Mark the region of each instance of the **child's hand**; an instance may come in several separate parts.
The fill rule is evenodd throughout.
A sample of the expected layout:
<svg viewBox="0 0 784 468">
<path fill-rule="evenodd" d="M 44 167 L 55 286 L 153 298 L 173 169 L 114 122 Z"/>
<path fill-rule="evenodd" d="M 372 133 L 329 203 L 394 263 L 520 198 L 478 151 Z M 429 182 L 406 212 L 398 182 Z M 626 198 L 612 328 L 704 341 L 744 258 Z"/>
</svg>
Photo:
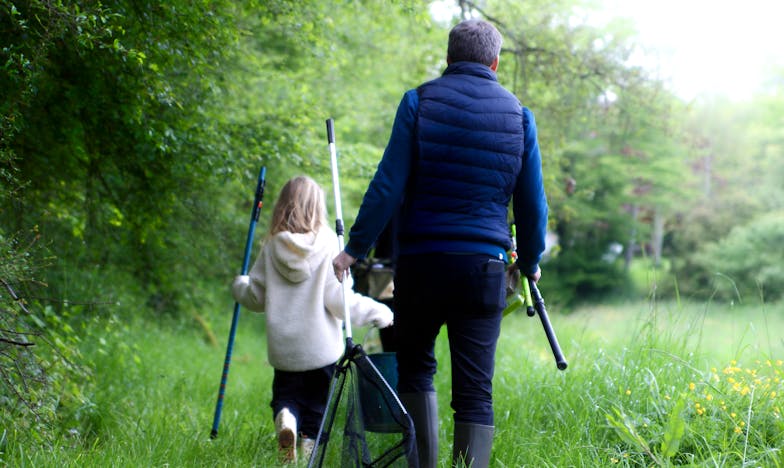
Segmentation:
<svg viewBox="0 0 784 468">
<path fill-rule="evenodd" d="M 377 328 L 381 329 L 382 328 L 386 328 L 390 327 L 394 325 L 394 321 L 390 321 L 390 322 L 387 323 L 387 322 L 378 323 L 374 324 Z"/>
<path fill-rule="evenodd" d="M 378 319 L 373 321 L 373 326 L 380 329 L 389 327 L 393 325 L 393 321 L 386 322 L 388 321 L 382 319 Z"/>
<path fill-rule="evenodd" d="M 372 320 L 372 325 L 380 329 L 389 327 L 389 326 L 393 325 L 393 315 L 390 310 L 386 310 L 384 314 L 382 314 L 378 317 Z"/>
<path fill-rule="evenodd" d="M 243 296 L 245 290 L 249 287 L 250 281 L 250 277 L 247 275 L 239 275 L 234 278 L 231 290 L 236 301 L 238 298 Z"/>
<path fill-rule="evenodd" d="M 250 278 L 249 275 L 239 275 L 234 278 L 233 286 L 234 288 L 243 286 L 247 286 L 250 282 Z"/>
</svg>

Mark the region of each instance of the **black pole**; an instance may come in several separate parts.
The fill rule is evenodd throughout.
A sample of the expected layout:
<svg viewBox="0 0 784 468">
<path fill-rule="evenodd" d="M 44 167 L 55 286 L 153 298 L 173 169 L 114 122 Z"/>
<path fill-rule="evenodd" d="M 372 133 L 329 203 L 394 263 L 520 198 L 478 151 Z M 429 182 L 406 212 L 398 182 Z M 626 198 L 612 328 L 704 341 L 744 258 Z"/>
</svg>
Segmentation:
<svg viewBox="0 0 784 468">
<path fill-rule="evenodd" d="M 240 304 L 235 302 L 233 315 L 218 395 L 210 437 L 213 439 L 217 437 L 224 397 L 232 354 L 234 342 L 239 316 L 240 308 Z M 260 171 L 254 196 L 254 200 L 246 242 L 243 263 L 241 273 L 243 275 L 247 274 L 254 237 L 255 227 L 258 220 L 263 201 L 263 197 L 265 185 L 266 168 L 262 167 Z"/>
<path fill-rule="evenodd" d="M 556 336 L 549 319 L 545 306 L 544 300 L 535 282 L 527 278 L 536 312 L 539 316 L 559 370 L 565 370 L 568 366 L 560 347 Z M 534 315 L 530 313 L 527 315 L 531 316 Z"/>
</svg>

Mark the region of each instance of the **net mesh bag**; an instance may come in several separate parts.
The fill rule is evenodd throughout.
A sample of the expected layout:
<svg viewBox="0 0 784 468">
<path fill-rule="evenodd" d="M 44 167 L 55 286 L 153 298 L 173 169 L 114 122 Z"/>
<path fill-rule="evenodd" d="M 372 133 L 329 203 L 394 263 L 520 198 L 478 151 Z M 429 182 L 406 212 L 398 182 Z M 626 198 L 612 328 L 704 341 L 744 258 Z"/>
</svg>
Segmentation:
<svg viewBox="0 0 784 468">
<path fill-rule="evenodd" d="M 412 420 L 399 400 L 395 392 L 371 358 L 360 346 L 352 344 L 347 339 L 347 351 L 338 363 L 328 398 L 327 407 L 315 445 L 308 467 L 334 466 L 349 467 L 405 467 L 417 465 L 415 437 Z"/>
</svg>

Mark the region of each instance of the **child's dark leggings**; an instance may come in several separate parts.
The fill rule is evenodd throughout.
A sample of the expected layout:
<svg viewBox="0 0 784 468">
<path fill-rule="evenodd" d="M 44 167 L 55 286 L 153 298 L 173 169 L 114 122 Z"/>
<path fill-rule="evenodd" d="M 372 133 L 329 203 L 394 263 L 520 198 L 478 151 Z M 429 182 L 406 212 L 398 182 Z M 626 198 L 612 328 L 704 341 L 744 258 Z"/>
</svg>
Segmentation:
<svg viewBox="0 0 784 468">
<path fill-rule="evenodd" d="M 273 410 L 273 419 L 283 407 L 287 407 L 296 418 L 299 433 L 309 438 L 315 438 L 318 434 L 321 421 L 326 408 L 327 399 L 332 377 L 335 371 L 336 365 L 332 364 L 315 370 L 292 372 L 275 369 L 272 387 L 272 400 L 270 404 Z"/>
</svg>

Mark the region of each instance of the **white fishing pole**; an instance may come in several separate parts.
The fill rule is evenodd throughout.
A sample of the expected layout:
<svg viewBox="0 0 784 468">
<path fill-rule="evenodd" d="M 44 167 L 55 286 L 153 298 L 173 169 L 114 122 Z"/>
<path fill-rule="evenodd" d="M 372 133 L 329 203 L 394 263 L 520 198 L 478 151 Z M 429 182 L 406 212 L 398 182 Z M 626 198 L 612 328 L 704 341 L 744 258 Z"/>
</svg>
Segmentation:
<svg viewBox="0 0 784 468">
<path fill-rule="evenodd" d="M 340 252 L 344 247 L 344 230 L 339 182 L 339 173 L 338 169 L 334 130 L 334 122 L 332 118 L 328 118 L 326 122 L 328 144 L 330 153 L 333 187 L 336 214 L 335 229 L 338 238 Z M 346 337 L 348 340 L 352 340 L 352 333 L 350 313 L 348 301 L 349 292 L 347 286 L 347 279 L 350 274 L 350 269 L 347 269 L 342 280 L 342 287 L 344 311 L 344 317 Z"/>
</svg>

